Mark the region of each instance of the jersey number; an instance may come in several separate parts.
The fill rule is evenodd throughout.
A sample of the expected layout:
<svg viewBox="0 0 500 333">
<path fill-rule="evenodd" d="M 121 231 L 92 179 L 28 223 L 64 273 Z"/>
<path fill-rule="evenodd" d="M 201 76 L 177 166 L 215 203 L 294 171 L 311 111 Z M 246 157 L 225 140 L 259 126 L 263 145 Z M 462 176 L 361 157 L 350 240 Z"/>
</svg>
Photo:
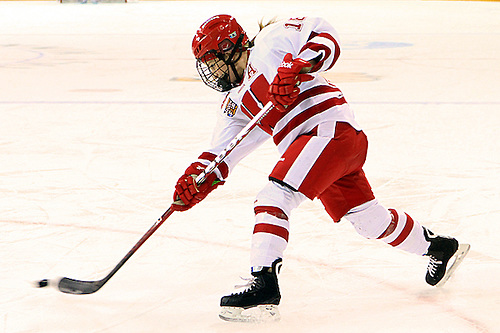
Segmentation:
<svg viewBox="0 0 500 333">
<path fill-rule="evenodd" d="M 306 18 L 304 17 L 300 18 L 292 18 L 287 21 L 284 25 L 285 28 L 291 28 L 296 30 L 297 31 L 301 31 L 303 25 L 302 21 Z"/>
</svg>

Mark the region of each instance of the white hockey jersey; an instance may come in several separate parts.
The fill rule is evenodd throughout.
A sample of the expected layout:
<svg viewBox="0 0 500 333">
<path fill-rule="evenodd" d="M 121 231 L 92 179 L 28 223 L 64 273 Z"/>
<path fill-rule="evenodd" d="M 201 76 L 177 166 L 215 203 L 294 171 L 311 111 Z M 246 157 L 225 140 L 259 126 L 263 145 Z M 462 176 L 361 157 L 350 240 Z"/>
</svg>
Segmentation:
<svg viewBox="0 0 500 333">
<path fill-rule="evenodd" d="M 306 60 L 321 58 L 311 71 L 314 79 L 299 85 L 300 93 L 296 101 L 283 114 L 274 108 L 261 122 L 224 160 L 230 172 L 237 163 L 268 139 L 272 137 L 281 155 L 297 137 L 307 133 L 321 136 L 334 137 L 335 122 L 347 122 L 356 129 L 360 129 L 349 106 L 346 102 L 341 91 L 317 73 L 330 69 L 336 62 L 341 52 L 337 32 L 331 25 L 321 18 L 305 17 L 280 21 L 265 27 L 256 37 L 254 46 L 250 50 L 248 63 L 242 84 L 228 92 L 224 97 L 212 141 L 212 147 L 206 151 L 217 156 L 239 132 L 261 109 L 268 101 L 266 96 L 270 84 L 276 75 L 278 68 L 286 53 L 291 53 L 294 58 L 300 58 Z"/>
</svg>

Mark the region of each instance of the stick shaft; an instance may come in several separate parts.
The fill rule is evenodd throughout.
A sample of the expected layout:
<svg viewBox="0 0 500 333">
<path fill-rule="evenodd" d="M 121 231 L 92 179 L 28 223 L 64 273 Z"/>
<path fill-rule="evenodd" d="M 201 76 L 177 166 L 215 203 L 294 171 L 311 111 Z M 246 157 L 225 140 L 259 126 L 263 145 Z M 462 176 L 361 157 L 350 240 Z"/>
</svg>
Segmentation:
<svg viewBox="0 0 500 333">
<path fill-rule="evenodd" d="M 57 288 L 62 292 L 70 294 L 90 294 L 94 293 L 100 289 L 128 260 L 146 241 L 165 221 L 174 211 L 170 207 L 150 228 L 141 238 L 120 261 L 103 279 L 95 281 L 87 281 L 77 280 L 65 277 L 60 280 L 57 285 Z"/>
<path fill-rule="evenodd" d="M 269 112 L 273 107 L 272 102 L 268 102 L 261 110 L 233 139 L 225 148 L 205 169 L 202 173 L 197 176 L 196 181 L 197 184 L 201 184 L 205 180 L 207 176 L 211 173 L 220 165 L 230 152 L 234 150 L 239 143 L 255 128 L 258 124 Z"/>
<path fill-rule="evenodd" d="M 120 261 L 103 279 L 95 281 L 85 281 L 72 279 L 64 277 L 58 282 L 58 289 L 62 292 L 72 294 L 90 294 L 99 290 L 132 256 L 166 220 L 174 211 L 171 206 L 150 228 Z M 269 112 L 273 107 L 272 103 L 268 102 L 260 112 L 244 127 L 226 147 L 205 169 L 196 179 L 197 184 L 201 184 L 209 174 L 213 172 L 223 161 L 228 155 L 258 124 Z"/>
<path fill-rule="evenodd" d="M 150 228 L 141 238 L 130 250 L 114 268 L 103 280 L 107 281 L 117 272 L 134 253 L 147 241 L 150 237 L 166 220 L 174 211 L 170 207 Z"/>
</svg>

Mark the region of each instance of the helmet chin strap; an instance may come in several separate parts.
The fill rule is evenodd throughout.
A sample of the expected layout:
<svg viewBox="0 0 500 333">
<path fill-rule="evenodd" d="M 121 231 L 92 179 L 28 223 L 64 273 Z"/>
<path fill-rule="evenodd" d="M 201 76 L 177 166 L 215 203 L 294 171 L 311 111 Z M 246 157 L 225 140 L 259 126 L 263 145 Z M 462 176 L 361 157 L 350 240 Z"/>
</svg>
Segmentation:
<svg viewBox="0 0 500 333">
<path fill-rule="evenodd" d="M 236 63 L 241 59 L 242 54 L 247 48 L 243 48 L 241 44 L 245 34 L 241 34 L 235 44 L 229 55 L 227 57 L 221 52 L 213 52 L 212 54 L 216 59 L 214 63 L 209 66 L 206 61 L 203 60 L 203 57 L 197 59 L 196 66 L 198 72 L 203 82 L 208 86 L 218 91 L 223 92 L 228 91 L 242 83 L 242 75 L 239 74 L 236 67 Z M 232 69 L 234 76 L 234 80 L 231 80 L 231 76 L 230 72 Z M 239 51 L 239 55 L 235 54 Z M 233 58 L 237 55 L 236 59 Z"/>
<path fill-rule="evenodd" d="M 228 61 L 224 60 L 223 60 L 226 65 L 231 68 L 234 74 L 235 78 L 235 83 L 240 83 L 242 80 L 242 78 L 239 74 L 235 66 L 236 63 L 238 62 L 242 55 L 243 50 L 241 50 L 238 58 L 234 60 L 233 59 L 234 55 L 240 50 L 242 45 L 241 44 L 244 36 L 245 35 L 241 34 L 240 35 L 229 57 L 228 56 Z M 231 86 L 232 85 L 234 83 L 230 82 Z"/>
<path fill-rule="evenodd" d="M 243 80 L 242 79 L 238 73 L 237 71 L 234 63 L 231 63 L 230 65 L 235 77 L 235 83 L 239 83 Z"/>
</svg>

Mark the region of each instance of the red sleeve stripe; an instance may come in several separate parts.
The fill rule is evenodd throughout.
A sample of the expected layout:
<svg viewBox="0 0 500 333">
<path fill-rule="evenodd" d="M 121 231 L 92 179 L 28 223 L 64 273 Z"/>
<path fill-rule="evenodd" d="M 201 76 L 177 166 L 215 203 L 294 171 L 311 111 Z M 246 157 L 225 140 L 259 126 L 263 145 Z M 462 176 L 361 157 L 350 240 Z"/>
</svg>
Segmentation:
<svg viewBox="0 0 500 333">
<path fill-rule="evenodd" d="M 324 55 L 321 60 L 316 63 L 310 71 L 311 72 L 315 72 L 319 70 L 319 69 L 323 67 L 325 59 L 329 58 L 331 54 L 331 51 L 329 47 L 323 44 L 319 44 L 310 42 L 308 42 L 304 47 L 316 52 L 324 51 Z"/>
<path fill-rule="evenodd" d="M 288 230 L 285 228 L 280 226 L 264 223 L 259 223 L 255 225 L 253 232 L 254 234 L 259 233 L 264 233 L 271 234 L 284 239 L 284 240 L 288 242 L 289 234 Z"/>
<path fill-rule="evenodd" d="M 217 168 L 220 172 L 223 178 L 224 179 L 228 177 L 229 173 L 229 168 L 227 164 L 223 161 L 222 161 Z M 214 154 L 209 152 L 204 152 L 197 158 L 200 160 L 207 160 L 211 162 L 214 161 L 217 156 L 217 155 Z"/>
<path fill-rule="evenodd" d="M 302 48 L 299 53 L 303 52 L 304 50 L 308 48 L 314 51 L 325 50 L 325 55 L 317 65 L 313 67 L 312 71 L 316 71 L 323 66 L 325 60 L 330 56 L 333 50 L 333 60 L 328 68 L 323 69 L 326 71 L 330 69 L 335 64 L 338 59 L 340 55 L 340 47 L 336 39 L 331 35 L 327 33 L 323 33 L 317 34 L 313 32 L 310 36 L 308 42 Z M 335 48 L 336 49 L 332 50 L 326 45 L 322 43 L 317 43 L 313 41 L 317 37 L 325 38 L 329 40 L 334 44 Z"/>
<path fill-rule="evenodd" d="M 337 61 L 339 57 L 341 52 L 340 47 L 337 41 L 332 37 L 332 39 L 331 39 L 335 45 L 334 56 L 334 58 L 329 67 L 325 69 L 325 71 L 331 69 L 333 66 Z"/>
</svg>

